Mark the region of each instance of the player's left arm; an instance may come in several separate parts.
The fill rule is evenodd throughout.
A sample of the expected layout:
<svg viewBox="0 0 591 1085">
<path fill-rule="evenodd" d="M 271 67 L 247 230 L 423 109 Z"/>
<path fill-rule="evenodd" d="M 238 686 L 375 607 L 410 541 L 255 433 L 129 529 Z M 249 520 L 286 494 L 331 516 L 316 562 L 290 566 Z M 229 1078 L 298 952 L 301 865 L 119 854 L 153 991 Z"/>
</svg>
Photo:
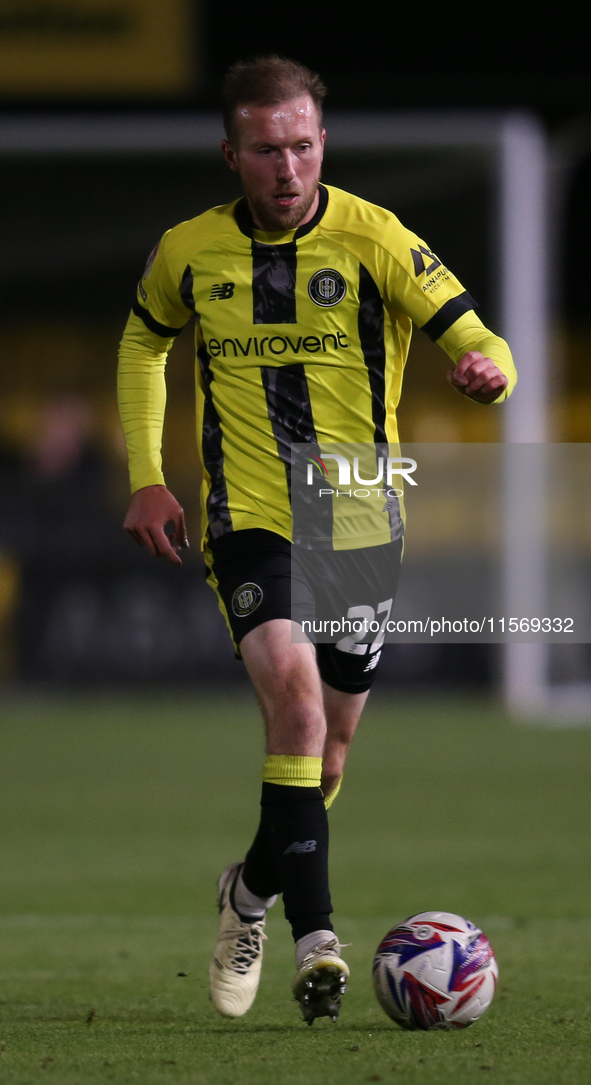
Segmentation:
<svg viewBox="0 0 591 1085">
<path fill-rule="evenodd" d="M 376 271 L 387 307 L 394 321 L 400 308 L 434 341 L 442 347 L 455 364 L 447 378 L 461 394 L 481 403 L 500 402 L 508 397 L 516 382 L 517 376 L 508 344 L 485 327 L 474 311 L 476 303 L 454 275 L 419 237 L 404 228 L 393 215 L 388 215 L 376 252 Z"/>
<path fill-rule="evenodd" d="M 509 347 L 505 340 L 489 331 L 472 309 L 458 318 L 437 341 L 454 363 L 454 367 L 447 372 L 448 379 L 458 392 L 480 403 L 487 404 L 502 402 L 510 395 L 517 381 L 517 375 Z"/>
</svg>

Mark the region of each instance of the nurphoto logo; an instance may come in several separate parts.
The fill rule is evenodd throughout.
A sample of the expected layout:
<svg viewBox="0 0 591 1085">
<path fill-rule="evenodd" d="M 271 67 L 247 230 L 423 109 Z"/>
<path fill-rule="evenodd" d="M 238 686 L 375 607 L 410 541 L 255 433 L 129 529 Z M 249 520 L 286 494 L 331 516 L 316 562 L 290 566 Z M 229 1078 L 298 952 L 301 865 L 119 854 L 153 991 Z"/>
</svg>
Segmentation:
<svg viewBox="0 0 591 1085">
<path fill-rule="evenodd" d="M 408 457 L 378 457 L 376 466 L 377 474 L 375 478 L 362 478 L 360 474 L 359 457 L 354 455 L 352 468 L 354 481 L 361 486 L 368 487 L 378 486 L 385 481 L 387 487 L 393 487 L 394 476 L 401 476 L 409 485 L 417 486 L 418 482 L 410 476 L 417 470 L 417 461 Z M 335 461 L 338 466 L 338 486 L 351 486 L 351 464 L 348 458 L 342 454 L 332 453 L 323 453 L 322 457 L 315 455 L 307 457 L 306 482 L 308 486 L 314 485 L 314 468 L 318 471 L 324 480 L 330 481 L 328 468 L 325 461 L 330 460 Z M 334 489 L 320 489 L 319 495 L 334 494 Z M 402 490 L 394 490 L 396 496 L 402 496 Z M 337 489 L 337 497 L 341 494 Z"/>
</svg>

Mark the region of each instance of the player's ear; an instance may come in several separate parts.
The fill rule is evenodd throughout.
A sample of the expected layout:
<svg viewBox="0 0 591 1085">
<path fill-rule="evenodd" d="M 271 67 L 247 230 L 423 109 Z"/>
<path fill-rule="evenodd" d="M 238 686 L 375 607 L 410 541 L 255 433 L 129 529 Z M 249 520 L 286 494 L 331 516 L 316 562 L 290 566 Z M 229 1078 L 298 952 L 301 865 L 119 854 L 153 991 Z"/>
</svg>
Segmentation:
<svg viewBox="0 0 591 1085">
<path fill-rule="evenodd" d="M 235 172 L 239 172 L 238 159 L 237 153 L 231 143 L 227 140 L 223 140 L 221 145 L 224 156 L 229 167 Z"/>
</svg>

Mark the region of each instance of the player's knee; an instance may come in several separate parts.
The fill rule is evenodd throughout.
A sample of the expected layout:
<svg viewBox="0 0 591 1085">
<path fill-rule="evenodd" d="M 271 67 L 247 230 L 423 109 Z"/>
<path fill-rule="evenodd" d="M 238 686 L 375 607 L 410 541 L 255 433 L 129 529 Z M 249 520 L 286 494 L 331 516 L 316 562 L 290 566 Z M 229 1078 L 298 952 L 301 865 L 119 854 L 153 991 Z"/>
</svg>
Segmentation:
<svg viewBox="0 0 591 1085">
<path fill-rule="evenodd" d="M 270 746 L 269 752 L 279 752 L 305 756 L 321 756 L 325 745 L 326 737 L 326 721 L 321 707 L 313 701 L 309 701 L 300 694 L 292 699 L 280 700 L 268 706 L 265 714 L 266 718 L 268 739 Z"/>
<path fill-rule="evenodd" d="M 297 704 L 288 704 L 281 713 L 281 718 L 276 722 L 287 732 L 294 743 L 301 747 L 301 752 L 308 748 L 310 742 L 314 742 L 324 744 L 326 733 L 326 722 L 322 711 L 317 705 L 301 703 Z"/>
</svg>

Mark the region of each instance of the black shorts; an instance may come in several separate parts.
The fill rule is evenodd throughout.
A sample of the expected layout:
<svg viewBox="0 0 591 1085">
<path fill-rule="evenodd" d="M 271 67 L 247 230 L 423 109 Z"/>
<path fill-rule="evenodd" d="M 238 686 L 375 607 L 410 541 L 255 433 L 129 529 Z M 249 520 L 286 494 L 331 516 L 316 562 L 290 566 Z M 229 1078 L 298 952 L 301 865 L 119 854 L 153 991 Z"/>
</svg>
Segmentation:
<svg viewBox="0 0 591 1085">
<path fill-rule="evenodd" d="M 278 534 L 262 529 L 247 529 L 206 541 L 205 554 L 208 581 L 216 593 L 237 650 L 241 640 L 248 632 L 271 619 L 295 620 L 315 644 L 319 669 L 323 681 L 334 689 L 350 693 L 363 693 L 371 687 L 380 657 L 383 640 L 383 627 L 389 618 L 397 587 L 403 540 L 359 551 L 303 551 Z M 343 619 L 343 626 L 335 631 L 339 619 Z"/>
</svg>

